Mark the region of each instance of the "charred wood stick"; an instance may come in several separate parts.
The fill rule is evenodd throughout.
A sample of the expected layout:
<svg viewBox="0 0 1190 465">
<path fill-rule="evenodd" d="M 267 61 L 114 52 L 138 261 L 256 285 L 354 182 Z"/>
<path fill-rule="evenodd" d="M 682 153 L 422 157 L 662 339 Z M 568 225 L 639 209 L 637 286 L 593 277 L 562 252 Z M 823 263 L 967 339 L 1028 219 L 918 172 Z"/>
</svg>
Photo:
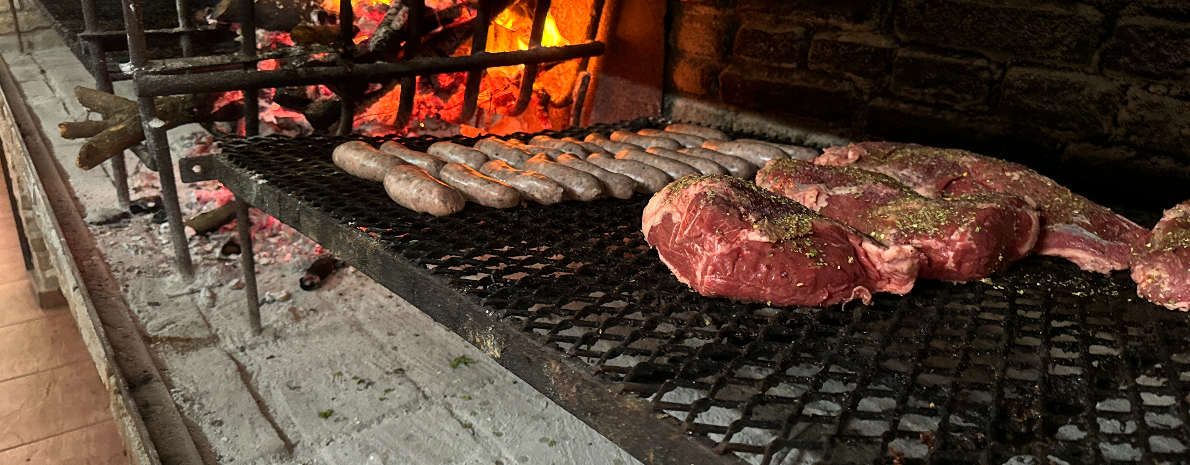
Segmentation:
<svg viewBox="0 0 1190 465">
<path fill-rule="evenodd" d="M 62 138 L 67 139 L 89 138 L 99 134 L 109 127 L 110 123 L 98 120 L 87 120 L 89 121 L 71 122 L 65 122 L 59 123 L 60 134 Z"/>
<path fill-rule="evenodd" d="M 216 230 L 223 225 L 228 223 L 234 218 L 235 210 L 235 205 L 233 201 L 209 211 L 200 214 L 191 219 L 184 222 L 184 225 L 194 229 L 196 234 L 204 234 Z"/>
</svg>

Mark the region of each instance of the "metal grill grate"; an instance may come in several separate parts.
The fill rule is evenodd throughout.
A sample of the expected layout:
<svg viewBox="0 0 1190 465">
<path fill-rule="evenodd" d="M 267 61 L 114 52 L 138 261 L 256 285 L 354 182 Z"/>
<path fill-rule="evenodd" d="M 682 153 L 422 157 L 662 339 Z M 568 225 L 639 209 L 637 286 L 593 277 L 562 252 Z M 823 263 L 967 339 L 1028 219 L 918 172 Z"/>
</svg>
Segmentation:
<svg viewBox="0 0 1190 465">
<path fill-rule="evenodd" d="M 870 307 L 854 303 L 822 309 L 769 307 L 701 297 L 678 282 L 642 239 L 639 218 L 647 197 L 497 210 L 470 205 L 459 214 L 440 218 L 412 213 L 389 201 L 380 185 L 357 181 L 331 164 L 330 152 L 343 138 L 304 137 L 224 141 L 217 177 L 245 198 L 339 254 L 383 284 L 425 310 L 439 302 L 406 287 L 365 253 L 351 253 L 366 242 L 410 263 L 484 309 L 499 322 L 488 331 L 527 333 L 558 360 L 579 361 L 593 380 L 648 401 L 654 413 L 719 453 L 733 453 L 751 463 L 1189 463 L 1190 326 L 1185 316 L 1138 300 L 1126 274 L 1093 275 L 1055 258 L 1031 257 L 990 280 L 961 284 L 921 281 L 908 297 L 878 295 Z M 462 331 L 466 310 L 430 314 L 481 346 L 485 335 Z M 656 122 L 638 120 L 593 130 L 638 129 Z M 437 139 L 401 140 L 419 151 Z M 567 406 L 576 402 L 550 390 L 549 395 Z M 582 136 L 592 128 L 554 134 Z M 516 364 L 500 360 L 521 376 Z M 468 146 L 475 140 L 455 138 Z"/>
</svg>

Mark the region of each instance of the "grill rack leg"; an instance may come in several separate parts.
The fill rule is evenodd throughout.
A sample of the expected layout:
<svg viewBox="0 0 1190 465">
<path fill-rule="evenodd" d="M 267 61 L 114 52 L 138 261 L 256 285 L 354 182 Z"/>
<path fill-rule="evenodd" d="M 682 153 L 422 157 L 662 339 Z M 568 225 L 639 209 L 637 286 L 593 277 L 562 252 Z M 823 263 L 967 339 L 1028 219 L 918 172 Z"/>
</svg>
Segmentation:
<svg viewBox="0 0 1190 465">
<path fill-rule="evenodd" d="M 237 198 L 235 202 L 237 225 L 241 251 L 240 256 L 241 266 L 244 277 L 246 304 L 247 302 L 250 327 L 253 335 L 259 335 L 261 331 L 260 304 L 257 286 L 254 255 L 249 208 L 247 202 Z"/>
</svg>

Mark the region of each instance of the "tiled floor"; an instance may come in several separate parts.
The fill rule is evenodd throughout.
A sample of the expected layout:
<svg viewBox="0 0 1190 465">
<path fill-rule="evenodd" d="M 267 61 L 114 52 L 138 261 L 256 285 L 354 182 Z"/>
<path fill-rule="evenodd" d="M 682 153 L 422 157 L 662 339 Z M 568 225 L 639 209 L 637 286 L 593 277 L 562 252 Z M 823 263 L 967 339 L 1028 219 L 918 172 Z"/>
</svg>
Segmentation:
<svg viewBox="0 0 1190 465">
<path fill-rule="evenodd" d="M 39 309 L 33 296 L 21 253 L 6 189 L 0 177 L 0 465 L 69 464 L 122 465 L 128 462 L 108 408 L 109 399 L 67 308 Z"/>
</svg>

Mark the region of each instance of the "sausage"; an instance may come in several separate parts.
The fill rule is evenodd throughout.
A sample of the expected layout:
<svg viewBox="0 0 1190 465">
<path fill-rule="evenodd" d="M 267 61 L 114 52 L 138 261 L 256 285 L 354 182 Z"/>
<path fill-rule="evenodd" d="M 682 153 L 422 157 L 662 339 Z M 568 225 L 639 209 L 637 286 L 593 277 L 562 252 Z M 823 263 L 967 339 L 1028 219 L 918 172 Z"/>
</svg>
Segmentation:
<svg viewBox="0 0 1190 465">
<path fill-rule="evenodd" d="M 573 142 L 562 140 L 552 138 L 548 136 L 536 136 L 530 140 L 530 144 L 555 148 L 564 152 L 573 154 L 581 158 L 585 158 L 591 153 L 580 145 Z"/>
<path fill-rule="evenodd" d="M 700 174 L 698 170 L 687 164 L 678 161 L 639 150 L 625 150 L 616 155 L 617 159 L 637 161 L 661 170 L 675 180 L 688 176 L 696 176 Z"/>
<path fill-rule="evenodd" d="M 431 155 L 437 156 L 451 163 L 458 163 L 463 164 L 477 170 L 488 161 L 487 155 L 478 150 L 451 142 L 436 142 L 428 147 L 427 153 Z"/>
<path fill-rule="evenodd" d="M 385 189 L 391 199 L 404 207 L 417 212 L 428 213 L 435 216 L 446 216 L 460 211 L 465 205 L 465 199 L 457 190 L 430 175 L 426 170 L 412 165 L 402 165 L 390 169 L 385 176 L 383 181 Z"/>
<path fill-rule="evenodd" d="M 735 142 L 760 144 L 767 145 L 779 148 L 792 158 L 807 161 L 817 158 L 820 154 L 819 150 L 808 147 L 770 142 L 753 139 L 736 139 Z"/>
<path fill-rule="evenodd" d="M 387 171 L 394 167 L 408 164 L 403 160 L 385 152 L 376 149 L 366 142 L 358 141 L 350 141 L 337 146 L 333 152 L 332 157 L 334 164 L 353 176 L 371 181 L 380 182 L 384 181 Z"/>
<path fill-rule="evenodd" d="M 512 187 L 505 183 L 482 174 L 466 165 L 455 163 L 448 163 L 440 172 L 439 179 L 457 190 L 468 201 L 492 208 L 510 208 L 519 204 L 521 200 L 520 194 Z"/>
<path fill-rule="evenodd" d="M 698 136 L 673 132 L 648 128 L 639 130 L 638 133 L 643 136 L 666 138 L 672 139 L 678 142 L 684 147 L 699 147 L 706 139 Z"/>
<path fill-rule="evenodd" d="M 447 162 L 438 157 L 421 152 L 414 151 L 394 141 L 387 141 L 381 145 L 380 150 L 394 155 L 413 165 L 421 168 L 428 172 L 433 177 L 437 178 L 441 169 Z"/>
<path fill-rule="evenodd" d="M 557 162 L 562 165 L 587 173 L 597 178 L 602 186 L 605 194 L 612 198 L 626 199 L 632 197 L 637 186 L 634 180 L 621 174 L 611 172 L 571 154 L 565 154 L 558 157 Z"/>
<path fill-rule="evenodd" d="M 597 140 L 591 143 L 599 146 L 610 155 L 615 156 L 613 155 L 624 150 L 641 150 L 645 149 L 640 146 L 633 144 L 608 140 Z"/>
<path fill-rule="evenodd" d="M 721 131 L 714 129 L 691 124 L 679 124 L 671 124 L 666 127 L 665 131 L 673 132 L 692 135 L 708 139 L 715 139 L 725 141 L 732 141 L 731 137 Z"/>
<path fill-rule="evenodd" d="M 524 144 L 523 142 L 515 139 L 510 139 L 508 142 L 533 155 L 544 153 L 552 159 L 566 152 L 562 150 L 552 147 L 537 145 Z"/>
<path fill-rule="evenodd" d="M 583 148 L 589 153 L 599 153 L 609 155 L 614 155 L 614 154 L 604 149 L 600 146 L 594 143 L 590 142 L 583 141 L 576 138 L 570 137 L 566 137 L 561 140 L 573 142 L 577 144 Z"/>
<path fill-rule="evenodd" d="M 492 160 L 501 160 L 507 163 L 514 168 L 520 169 L 523 165 L 533 155 L 518 147 L 493 137 L 490 137 L 479 141 L 475 144 L 474 148 L 484 153 Z"/>
<path fill-rule="evenodd" d="M 708 159 L 715 162 L 726 169 L 733 177 L 750 180 L 754 179 L 758 168 L 750 162 L 738 157 L 721 153 L 713 150 L 698 147 L 696 148 L 688 148 L 678 151 L 691 156 Z"/>
<path fill-rule="evenodd" d="M 643 149 L 651 147 L 661 147 L 676 150 L 684 147 L 674 139 L 645 136 L 625 130 L 614 131 L 610 136 L 611 140 L 615 141 L 628 143 L 640 146 Z"/>
<path fill-rule="evenodd" d="M 637 161 L 616 158 L 594 153 L 587 161 L 609 171 L 627 176 L 635 181 L 637 185 L 637 190 L 643 193 L 654 193 L 658 192 L 673 180 L 667 173 L 659 169 Z"/>
<path fill-rule="evenodd" d="M 709 149 L 736 156 L 745 159 L 759 168 L 763 168 L 770 160 L 788 158 L 790 158 L 785 152 L 778 148 L 763 144 L 754 144 L 734 142 L 729 142 L 713 139 L 709 139 L 703 143 L 703 148 Z"/>
<path fill-rule="evenodd" d="M 594 132 L 587 135 L 583 140 L 586 142 L 596 142 L 602 140 L 611 140 L 605 134 Z"/>
<path fill-rule="evenodd" d="M 649 153 L 677 161 L 689 165 L 704 175 L 727 175 L 728 171 L 725 168 L 711 160 L 692 156 L 677 151 L 656 147 L 647 149 Z"/>
<path fill-rule="evenodd" d="M 525 163 L 525 169 L 540 173 L 551 179 L 561 186 L 564 191 L 566 198 L 586 202 L 592 201 L 600 197 L 604 192 L 602 184 L 598 178 L 591 174 L 577 169 L 554 162 L 546 154 L 538 154 Z"/>
<path fill-rule="evenodd" d="M 522 197 L 544 205 L 551 205 L 562 201 L 564 192 L 562 186 L 538 172 L 517 170 L 503 160 L 493 160 L 484 164 L 480 169 L 481 173 L 510 185 L 520 193 Z"/>
</svg>

